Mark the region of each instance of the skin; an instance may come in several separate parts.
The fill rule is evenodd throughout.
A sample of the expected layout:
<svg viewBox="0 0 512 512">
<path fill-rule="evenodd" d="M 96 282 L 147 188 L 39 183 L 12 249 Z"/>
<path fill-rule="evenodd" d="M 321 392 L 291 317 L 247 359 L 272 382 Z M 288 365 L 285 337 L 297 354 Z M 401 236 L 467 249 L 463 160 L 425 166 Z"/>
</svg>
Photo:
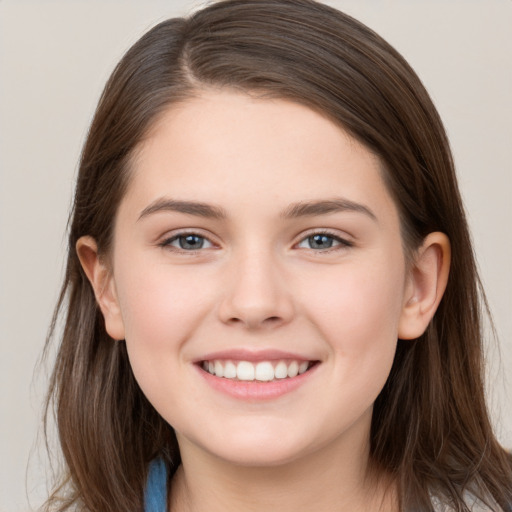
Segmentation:
<svg viewBox="0 0 512 512">
<path fill-rule="evenodd" d="M 137 150 L 131 181 L 116 218 L 113 248 L 107 262 L 99 258 L 94 240 L 84 236 L 76 248 L 105 317 L 107 331 L 115 339 L 125 339 L 134 374 L 146 396 L 177 433 L 183 463 L 173 481 L 171 510 L 319 510 L 396 510 L 393 488 L 385 474 L 370 482 L 367 477 L 369 433 L 373 404 L 389 374 L 398 338 L 415 338 L 424 331 L 442 297 L 449 269 L 449 242 L 442 233 L 431 233 L 417 251 L 412 266 L 405 261 L 397 209 L 382 179 L 382 165 L 377 157 L 326 118 L 301 105 L 282 100 L 264 100 L 228 91 L 205 91 L 193 99 L 169 109 Z M 286 351 L 319 363 L 298 388 L 269 400 L 234 398 L 209 386 L 195 362 L 210 353 L 230 349 Z M 282 215 L 299 202 L 345 200 L 345 209 L 293 217 Z M 162 203 L 169 200 L 206 203 L 223 209 L 224 219 L 174 211 Z M 180 249 L 179 233 L 200 235 L 201 250 Z M 328 233 L 323 246 L 312 246 L 310 235 Z"/>
</svg>

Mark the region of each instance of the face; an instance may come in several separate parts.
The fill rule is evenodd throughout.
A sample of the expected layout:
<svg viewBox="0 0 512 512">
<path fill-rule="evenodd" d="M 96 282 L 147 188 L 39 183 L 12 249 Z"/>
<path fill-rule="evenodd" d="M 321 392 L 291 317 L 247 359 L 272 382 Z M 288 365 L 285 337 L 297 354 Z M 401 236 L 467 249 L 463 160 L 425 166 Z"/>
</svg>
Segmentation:
<svg viewBox="0 0 512 512">
<path fill-rule="evenodd" d="M 125 338 L 134 376 L 157 411 L 175 428 L 180 444 L 231 462 L 250 465 L 279 464 L 318 452 L 368 440 L 372 405 L 387 379 L 394 357 L 399 323 L 406 299 L 407 278 L 397 210 L 384 183 L 379 159 L 330 121 L 304 106 L 281 100 L 264 100 L 233 92 L 207 92 L 167 111 L 142 145 L 134 161 L 133 176 L 118 212 L 113 243 L 111 288 L 119 311 L 106 324 L 114 337 Z"/>
</svg>

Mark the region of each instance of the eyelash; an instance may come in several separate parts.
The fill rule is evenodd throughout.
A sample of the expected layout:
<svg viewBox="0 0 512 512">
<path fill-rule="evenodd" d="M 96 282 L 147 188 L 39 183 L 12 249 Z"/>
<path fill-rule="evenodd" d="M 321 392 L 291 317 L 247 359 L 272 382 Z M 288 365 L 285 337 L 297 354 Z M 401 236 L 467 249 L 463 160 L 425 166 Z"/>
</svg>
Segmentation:
<svg viewBox="0 0 512 512">
<path fill-rule="evenodd" d="M 328 230 L 320 230 L 311 232 L 302 237 L 300 241 L 294 245 L 299 245 L 304 242 L 310 240 L 316 236 L 321 235 L 333 240 L 336 245 L 333 246 L 326 249 L 320 249 L 316 250 L 311 248 L 306 249 L 318 254 L 325 254 L 349 248 L 353 246 L 353 242 L 347 240 Z M 195 232 L 192 231 L 179 233 L 168 238 L 159 243 L 158 246 L 167 249 L 180 253 L 191 255 L 201 252 L 204 247 L 200 247 L 199 249 L 185 249 L 172 246 L 171 244 L 189 236 L 193 236 L 208 242 L 212 246 L 216 245 L 206 237 Z"/>
<path fill-rule="evenodd" d="M 318 235 L 326 237 L 333 240 L 337 244 L 332 247 L 325 249 L 321 249 L 317 250 L 309 248 L 312 252 L 319 254 L 327 254 L 332 252 L 341 250 L 353 247 L 353 242 L 345 239 L 334 233 L 327 230 L 320 230 L 318 231 L 314 231 L 309 233 L 301 239 L 297 245 L 301 244 L 305 241 L 309 240 Z"/>
</svg>

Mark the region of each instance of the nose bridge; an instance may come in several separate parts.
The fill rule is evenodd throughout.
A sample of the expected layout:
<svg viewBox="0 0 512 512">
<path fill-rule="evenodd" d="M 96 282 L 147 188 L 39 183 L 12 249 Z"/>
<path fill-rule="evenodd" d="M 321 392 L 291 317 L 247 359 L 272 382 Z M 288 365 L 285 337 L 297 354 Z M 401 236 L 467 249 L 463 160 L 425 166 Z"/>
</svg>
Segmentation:
<svg viewBox="0 0 512 512">
<path fill-rule="evenodd" d="M 254 328 L 285 323 L 293 316 L 293 307 L 290 294 L 283 275 L 279 257 L 273 249 L 267 245 L 263 248 L 260 244 L 256 247 L 250 244 L 233 251 L 228 270 L 230 274 L 220 309 L 221 319 L 225 322 L 242 324 L 249 328 Z"/>
</svg>

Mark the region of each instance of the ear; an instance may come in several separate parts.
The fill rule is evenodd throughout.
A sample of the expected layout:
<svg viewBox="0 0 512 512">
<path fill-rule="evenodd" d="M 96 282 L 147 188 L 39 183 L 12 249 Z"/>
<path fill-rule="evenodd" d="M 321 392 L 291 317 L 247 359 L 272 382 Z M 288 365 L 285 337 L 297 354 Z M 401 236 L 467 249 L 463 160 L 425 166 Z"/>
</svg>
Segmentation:
<svg viewBox="0 0 512 512">
<path fill-rule="evenodd" d="M 398 327 L 398 338 L 403 339 L 415 339 L 423 334 L 434 315 L 445 291 L 448 280 L 450 265 L 451 252 L 449 238 L 442 232 L 433 232 L 426 237 L 418 250 L 406 281 L 404 303 Z"/>
<path fill-rule="evenodd" d="M 89 236 L 84 236 L 79 239 L 76 244 L 76 251 L 83 269 L 93 288 L 97 302 L 102 312 L 105 322 L 105 327 L 108 334 L 115 340 L 121 340 L 125 338 L 125 331 L 114 281 L 112 273 L 98 254 L 97 245 L 94 239 Z"/>
</svg>

